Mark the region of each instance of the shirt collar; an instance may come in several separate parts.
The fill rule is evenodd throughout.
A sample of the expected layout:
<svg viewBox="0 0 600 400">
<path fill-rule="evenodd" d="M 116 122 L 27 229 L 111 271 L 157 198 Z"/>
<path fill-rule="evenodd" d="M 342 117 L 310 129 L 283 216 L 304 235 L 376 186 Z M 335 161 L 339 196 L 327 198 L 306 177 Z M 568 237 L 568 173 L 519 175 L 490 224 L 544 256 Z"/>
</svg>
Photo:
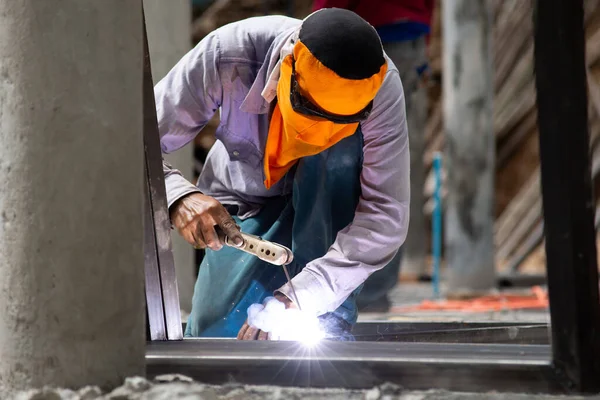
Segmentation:
<svg viewBox="0 0 600 400">
<path fill-rule="evenodd" d="M 276 88 L 279 77 L 279 68 L 281 61 L 286 55 L 291 54 L 294 44 L 297 39 L 301 25 L 297 27 L 291 28 L 283 32 L 277 36 L 271 45 L 266 55 L 265 60 L 260 68 L 254 81 L 240 107 L 240 111 L 256 114 L 266 114 L 269 110 L 269 105 L 276 95 Z"/>
</svg>

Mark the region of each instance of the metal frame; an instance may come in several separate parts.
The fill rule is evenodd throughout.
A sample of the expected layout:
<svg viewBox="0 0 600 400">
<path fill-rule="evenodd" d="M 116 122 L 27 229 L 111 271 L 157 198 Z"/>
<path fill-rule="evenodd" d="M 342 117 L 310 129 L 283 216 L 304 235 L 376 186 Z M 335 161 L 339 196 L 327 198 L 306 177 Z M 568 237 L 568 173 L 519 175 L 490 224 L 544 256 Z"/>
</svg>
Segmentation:
<svg viewBox="0 0 600 400">
<path fill-rule="evenodd" d="M 547 272 L 552 330 L 553 365 L 557 374 L 562 375 L 576 390 L 600 392 L 600 308 L 593 192 L 592 188 L 587 107 L 587 82 L 585 54 L 584 8 L 582 0 L 536 0 L 534 29 L 535 61 L 541 167 L 542 202 L 544 213 L 544 231 L 546 243 Z"/>
<path fill-rule="evenodd" d="M 380 342 L 433 343 L 473 344 L 478 343 L 489 344 L 550 345 L 550 326 L 544 323 L 486 322 L 366 322 L 360 322 L 355 325 L 352 332 L 357 341 Z"/>
<path fill-rule="evenodd" d="M 180 339 L 181 325 L 174 327 L 175 303 L 178 299 L 172 258 L 169 254 L 170 234 L 162 173 L 159 167 L 160 155 L 147 46 L 144 89 L 145 137 L 149 195 L 148 200 L 153 228 L 146 226 L 146 270 L 149 322 L 152 341 L 148 343 L 147 370 L 149 376 L 179 372 L 209 383 L 221 384 L 230 382 L 321 387 L 367 388 L 386 382 L 397 383 L 408 389 L 426 389 L 433 388 L 470 391 L 565 392 L 600 393 L 600 312 L 587 117 L 583 0 L 536 0 L 535 25 L 535 59 L 540 139 L 541 170 L 551 323 L 551 344 L 524 344 L 529 340 L 533 343 L 545 343 L 543 337 L 548 328 L 542 325 L 495 325 L 468 327 L 452 324 L 433 324 L 419 327 L 395 324 L 363 324 L 363 337 L 382 342 L 328 342 L 311 351 L 298 344 L 277 342 L 246 342 L 224 339 L 191 339 L 164 342 L 159 339 Z M 522 335 L 515 343 L 505 338 L 516 330 Z M 478 340 L 484 344 L 455 343 Z M 489 344 L 490 339 L 506 344 Z M 170 326 L 178 334 L 169 335 Z M 162 326 L 159 315 L 164 315 Z"/>
<path fill-rule="evenodd" d="M 415 343 L 332 342 L 311 351 L 298 344 L 282 342 L 250 342 L 222 339 L 190 339 L 178 342 L 154 342 L 148 345 L 147 360 L 147 373 L 150 378 L 163 374 L 179 373 L 196 378 L 202 382 L 214 384 L 238 383 L 289 386 L 368 388 L 388 382 L 396 383 L 406 389 L 429 389 L 434 388 L 463 391 L 487 391 L 492 390 L 533 393 L 562 391 L 560 384 L 553 376 L 549 365 L 551 354 L 549 346 Z"/>
<path fill-rule="evenodd" d="M 144 16 L 143 36 L 144 44 L 143 103 L 143 114 L 146 185 L 145 200 L 144 204 L 146 208 L 145 214 L 144 243 L 148 332 L 149 340 L 179 340 L 183 339 L 179 298 L 174 261 L 172 253 L 170 221 L 168 212 L 162 162 L 150 59 L 145 20 Z"/>
<path fill-rule="evenodd" d="M 401 322 L 373 321 L 371 322 L 359 322 L 352 328 L 352 334 L 356 341 L 363 342 L 394 342 L 417 343 L 455 343 L 472 344 L 476 343 L 493 344 L 550 345 L 550 327 L 547 323 L 524 322 L 425 322 L 421 321 L 413 322 Z"/>
</svg>

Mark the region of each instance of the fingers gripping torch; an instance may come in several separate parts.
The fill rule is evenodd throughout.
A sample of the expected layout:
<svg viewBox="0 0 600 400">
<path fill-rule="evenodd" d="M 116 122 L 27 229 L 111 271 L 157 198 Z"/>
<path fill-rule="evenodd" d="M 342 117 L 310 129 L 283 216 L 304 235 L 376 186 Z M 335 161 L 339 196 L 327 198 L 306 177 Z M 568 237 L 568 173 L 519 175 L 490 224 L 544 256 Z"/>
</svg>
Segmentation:
<svg viewBox="0 0 600 400">
<path fill-rule="evenodd" d="M 293 300 L 300 310 L 300 305 L 293 285 L 287 267 L 293 260 L 293 254 L 290 249 L 282 245 L 262 239 L 261 237 L 245 233 L 240 233 L 245 243 L 241 246 L 236 246 L 228 236 L 224 236 L 223 243 L 228 246 L 234 248 L 255 256 L 262 260 L 275 265 L 282 266 L 294 298 Z"/>
</svg>

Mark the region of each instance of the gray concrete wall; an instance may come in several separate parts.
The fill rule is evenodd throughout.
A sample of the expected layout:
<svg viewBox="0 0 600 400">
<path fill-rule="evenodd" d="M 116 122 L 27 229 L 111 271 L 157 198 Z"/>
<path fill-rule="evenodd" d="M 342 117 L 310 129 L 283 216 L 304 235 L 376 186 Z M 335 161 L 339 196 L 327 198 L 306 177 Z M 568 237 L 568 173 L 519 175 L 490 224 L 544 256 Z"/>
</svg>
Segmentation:
<svg viewBox="0 0 600 400">
<path fill-rule="evenodd" d="M 145 329 L 142 236 L 142 153 L 142 16 L 139 2 L 116 0 L 0 0 L 0 306 L 0 399 L 10 390 L 47 385 L 77 387 L 92 384 L 108 387 L 117 386 L 129 375 L 144 375 Z"/>
<path fill-rule="evenodd" d="M 189 0 L 143 0 L 152 70 L 154 83 L 156 83 L 166 75 L 169 71 L 191 47 L 191 4 Z M 195 280 L 194 272 L 195 268 L 194 249 L 174 230 L 172 236 L 173 252 L 176 269 L 181 308 L 185 314 L 190 312 Z M 177 169 L 189 180 L 193 183 L 193 144 L 191 143 L 174 153 L 165 156 L 166 160 Z"/>
<path fill-rule="evenodd" d="M 443 73 L 444 116 L 446 135 L 445 165 L 447 173 L 447 203 L 445 221 L 445 254 L 449 269 L 449 293 L 456 294 L 486 291 L 494 286 L 494 249 L 493 245 L 495 146 L 492 121 L 493 78 L 491 56 L 491 14 L 489 0 L 445 0 L 442 4 L 444 58 Z"/>
</svg>

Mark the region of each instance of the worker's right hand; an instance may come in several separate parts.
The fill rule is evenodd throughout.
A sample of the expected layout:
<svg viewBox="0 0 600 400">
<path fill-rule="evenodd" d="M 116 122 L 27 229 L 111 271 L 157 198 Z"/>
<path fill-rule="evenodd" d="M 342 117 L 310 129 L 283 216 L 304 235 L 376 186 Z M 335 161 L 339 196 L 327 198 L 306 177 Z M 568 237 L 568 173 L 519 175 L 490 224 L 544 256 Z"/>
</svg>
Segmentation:
<svg viewBox="0 0 600 400">
<path fill-rule="evenodd" d="M 184 239 L 196 248 L 209 248 L 216 251 L 222 249 L 222 244 L 214 226 L 219 226 L 225 235 L 237 246 L 242 246 L 244 242 L 239 228 L 229 213 L 222 204 L 212 197 L 199 193 L 191 193 L 179 199 L 171 208 L 170 212 L 171 220 L 173 225 Z"/>
</svg>

